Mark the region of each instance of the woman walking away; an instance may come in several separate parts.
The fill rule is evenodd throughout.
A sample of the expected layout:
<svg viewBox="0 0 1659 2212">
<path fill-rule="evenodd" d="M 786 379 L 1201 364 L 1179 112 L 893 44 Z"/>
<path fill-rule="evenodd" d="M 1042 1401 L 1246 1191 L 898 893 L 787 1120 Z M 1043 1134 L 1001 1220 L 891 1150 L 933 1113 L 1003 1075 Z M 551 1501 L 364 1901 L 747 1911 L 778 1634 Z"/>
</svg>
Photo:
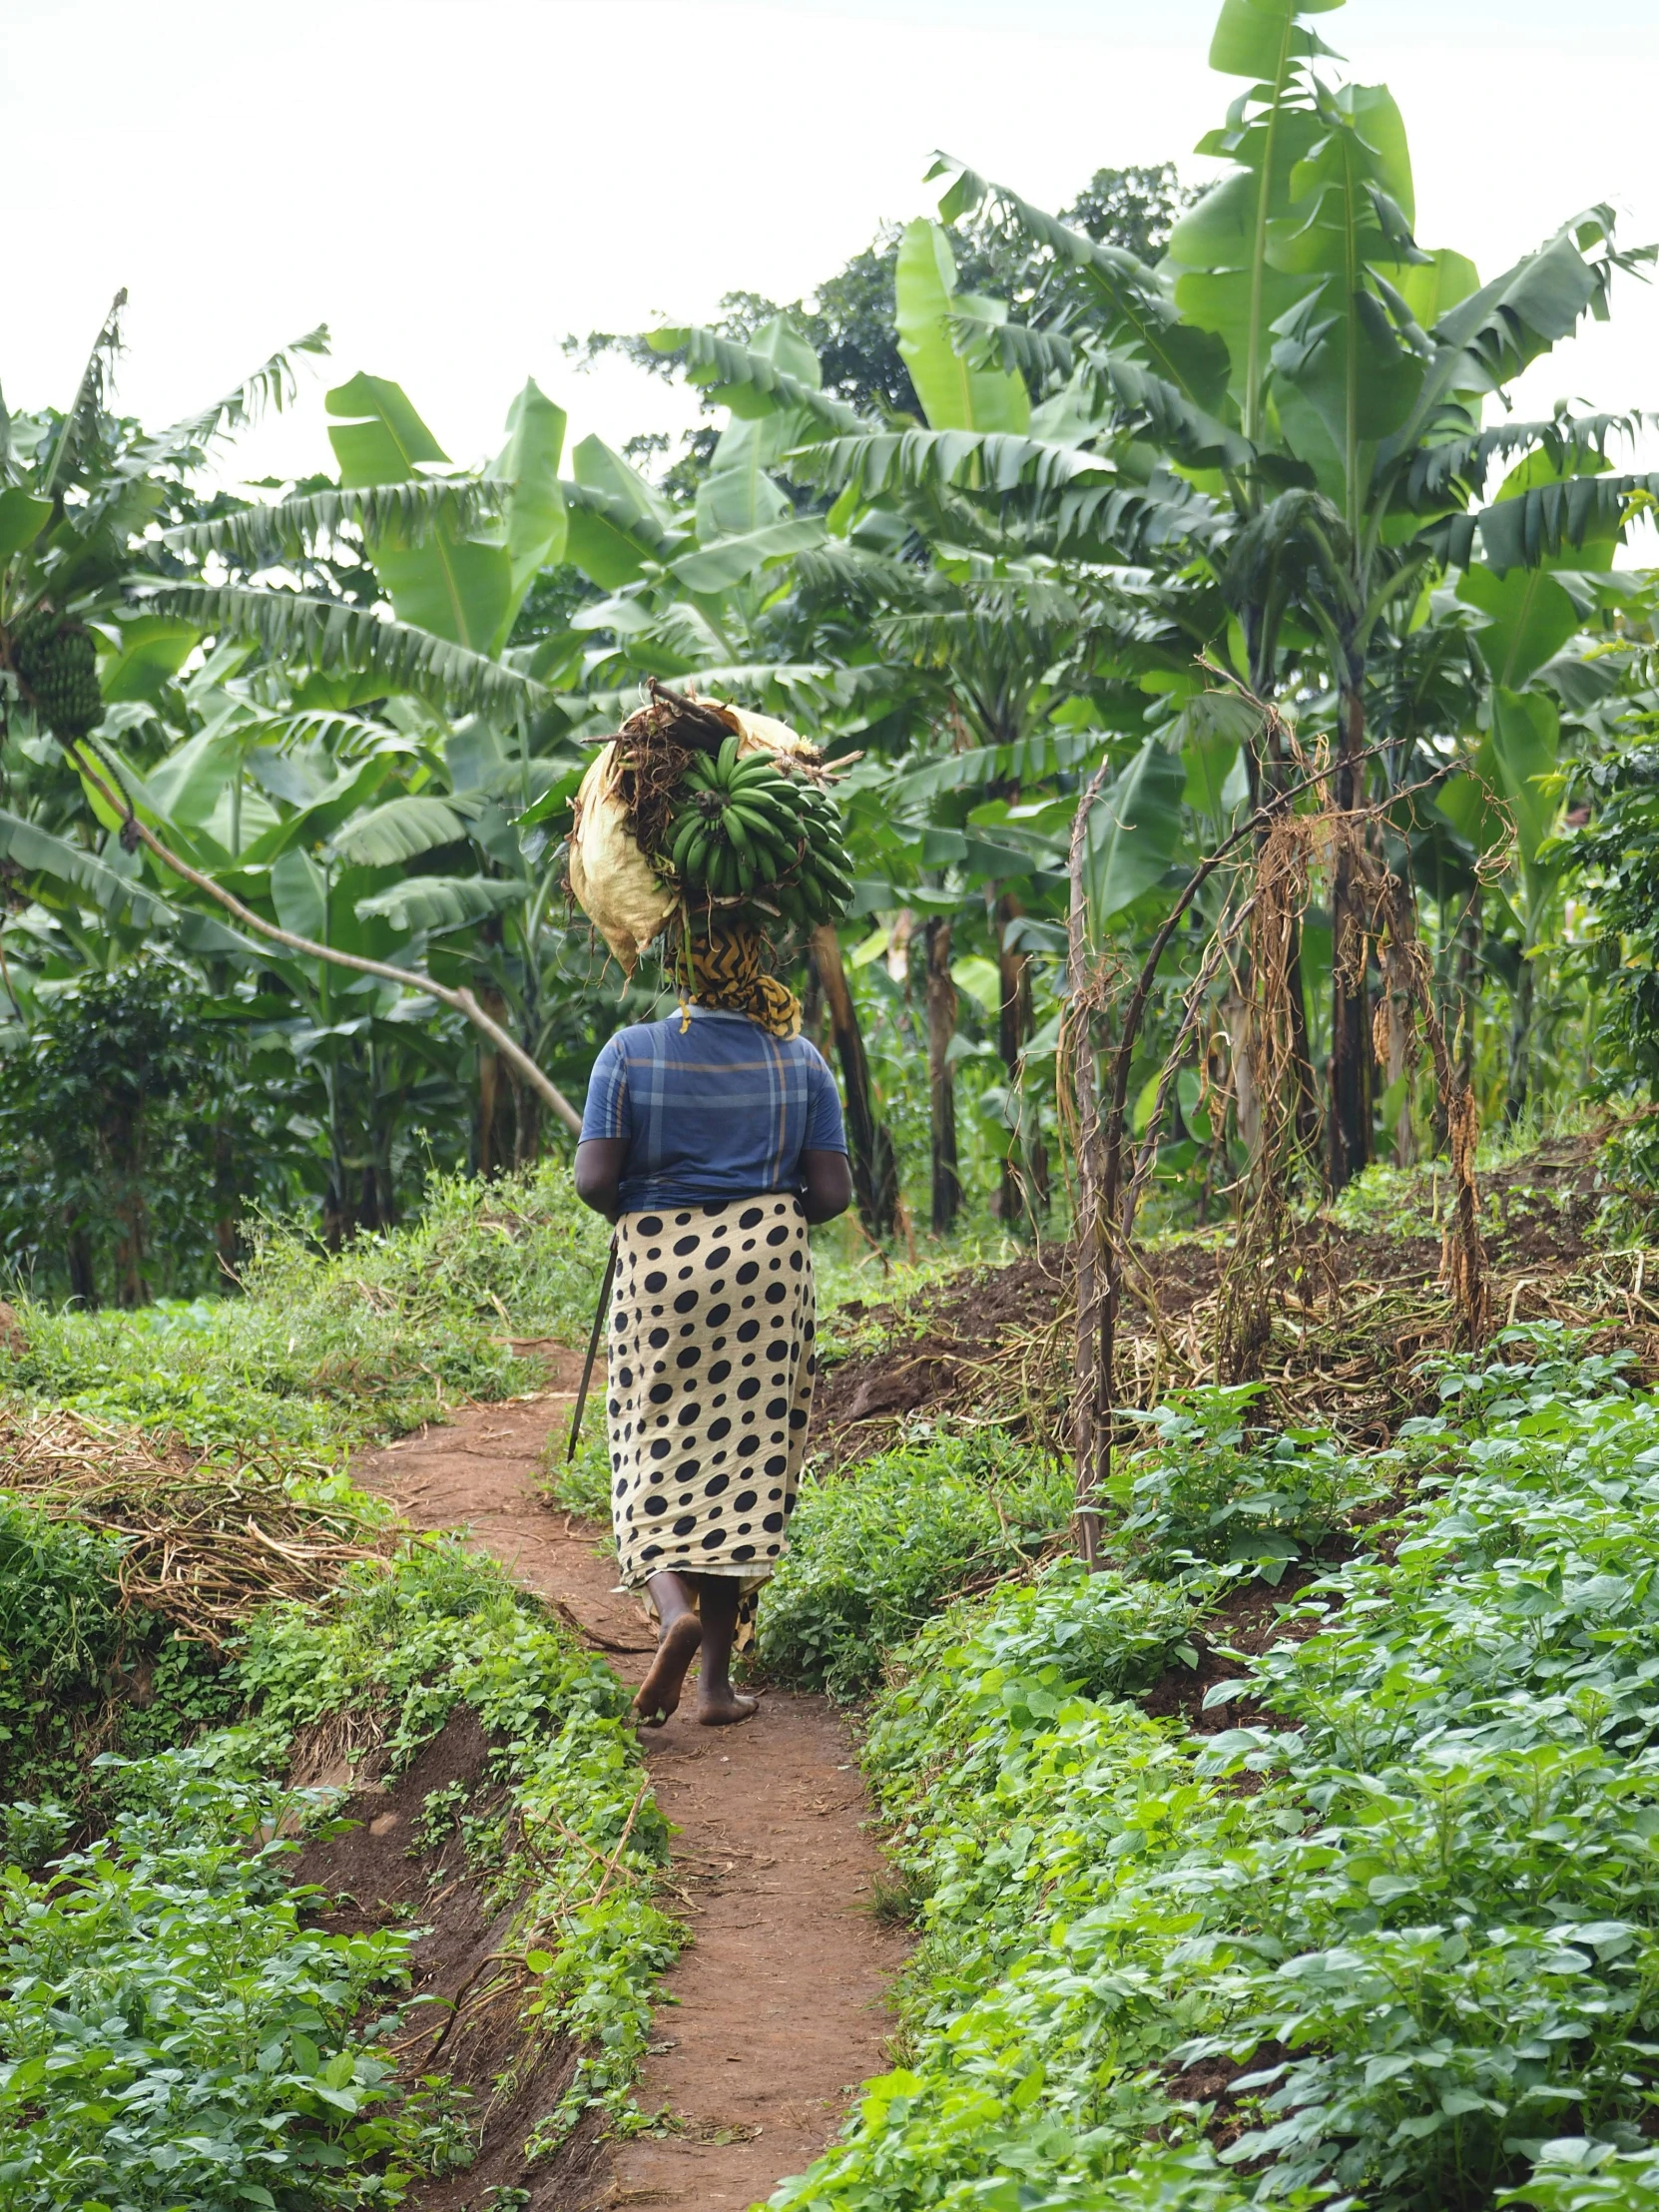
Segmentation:
<svg viewBox="0 0 1659 2212">
<path fill-rule="evenodd" d="M 800 1004 L 762 965 L 762 941 L 752 929 L 726 924 L 690 948 L 692 1004 L 616 1034 L 593 1066 L 574 1175 L 578 1197 L 616 1223 L 617 1269 L 608 1340 L 612 1517 L 625 1586 L 646 1588 L 660 1621 L 657 1657 L 634 1702 L 640 1721 L 657 1727 L 675 1711 L 693 1658 L 701 1655 L 697 1720 L 712 1726 L 750 1719 L 757 1702 L 733 1691 L 728 1672 L 741 1609 L 784 1554 L 802 1464 L 816 1373 L 814 1280 L 807 1228 L 842 1213 L 852 1197 L 838 1099 L 824 1057 L 800 1035 Z"/>
</svg>

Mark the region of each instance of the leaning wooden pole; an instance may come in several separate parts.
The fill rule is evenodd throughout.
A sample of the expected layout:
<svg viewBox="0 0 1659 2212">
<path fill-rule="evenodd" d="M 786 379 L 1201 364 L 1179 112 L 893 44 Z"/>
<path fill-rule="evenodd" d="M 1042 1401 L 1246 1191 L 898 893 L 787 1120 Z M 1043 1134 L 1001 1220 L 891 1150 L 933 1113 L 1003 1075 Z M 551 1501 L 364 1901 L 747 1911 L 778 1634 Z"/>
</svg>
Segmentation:
<svg viewBox="0 0 1659 2212">
<path fill-rule="evenodd" d="M 1075 1114 L 1074 1148 L 1077 1170 L 1077 1209 L 1074 1227 L 1075 1351 L 1073 1405 L 1074 1516 L 1079 1553 L 1092 1573 L 1099 1560 L 1100 1501 L 1110 1469 L 1112 1355 L 1105 1319 L 1110 1242 L 1105 1212 L 1093 978 L 1089 974 L 1084 866 L 1089 815 L 1109 773 L 1104 765 L 1087 786 L 1074 817 L 1069 856 L 1068 987 L 1063 1064 L 1069 1075 Z"/>
<path fill-rule="evenodd" d="M 123 818 L 122 840 L 144 843 L 166 867 L 211 897 L 247 927 L 285 948 L 357 972 L 374 975 L 420 991 L 465 1016 L 532 1087 L 568 1130 L 580 1136 L 581 1116 L 527 1052 L 486 1013 L 469 990 L 441 985 L 426 975 L 383 962 L 348 954 L 268 922 L 214 880 L 168 848 L 138 817 L 125 797 L 91 766 L 72 741 L 63 740 L 64 751 L 80 775 Z"/>
</svg>

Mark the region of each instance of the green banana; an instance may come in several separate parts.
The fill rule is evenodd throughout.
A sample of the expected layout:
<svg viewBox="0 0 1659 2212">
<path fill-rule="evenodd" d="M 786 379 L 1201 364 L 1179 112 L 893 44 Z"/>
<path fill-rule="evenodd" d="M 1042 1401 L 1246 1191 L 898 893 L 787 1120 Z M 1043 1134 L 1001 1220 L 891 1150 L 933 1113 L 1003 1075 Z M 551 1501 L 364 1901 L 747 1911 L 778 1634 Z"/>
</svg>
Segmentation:
<svg viewBox="0 0 1659 2212">
<path fill-rule="evenodd" d="M 786 781 L 768 756 L 763 754 L 749 757 L 738 765 L 729 781 L 729 788 L 735 790 L 747 788 L 756 784 L 775 784 L 783 786 Z"/>
<path fill-rule="evenodd" d="M 716 760 L 716 771 L 722 783 L 728 783 L 737 764 L 738 750 L 741 743 L 741 733 L 734 732 L 725 739 Z"/>
<path fill-rule="evenodd" d="M 723 830 L 742 859 L 749 857 L 753 850 L 750 829 L 735 806 L 729 805 L 723 812 L 721 820 Z"/>
</svg>

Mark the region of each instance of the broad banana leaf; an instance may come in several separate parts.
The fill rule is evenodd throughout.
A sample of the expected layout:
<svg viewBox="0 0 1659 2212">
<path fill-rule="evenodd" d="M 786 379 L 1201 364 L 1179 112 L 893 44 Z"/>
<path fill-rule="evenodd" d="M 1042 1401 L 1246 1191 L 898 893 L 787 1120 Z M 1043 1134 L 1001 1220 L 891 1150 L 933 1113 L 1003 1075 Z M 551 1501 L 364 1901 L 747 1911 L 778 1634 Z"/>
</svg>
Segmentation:
<svg viewBox="0 0 1659 2212">
<path fill-rule="evenodd" d="M 649 334 L 647 343 L 659 353 L 686 352 L 688 380 L 710 389 L 710 397 L 740 418 L 759 418 L 781 411 L 799 411 L 826 430 L 851 435 L 878 425 L 866 422 L 850 404 L 822 392 L 817 377 L 798 377 L 769 355 L 701 326 L 665 327 Z"/>
<path fill-rule="evenodd" d="M 1218 72 L 1273 83 L 1288 75 L 1289 62 L 1332 55 L 1333 50 L 1298 21 L 1298 17 L 1329 12 L 1344 4 L 1344 0 L 1225 0 L 1209 50 L 1209 67 Z"/>
<path fill-rule="evenodd" d="M 360 920 L 383 918 L 401 933 L 420 931 L 436 933 L 469 925 L 522 901 L 528 892 L 524 882 L 481 877 L 417 876 L 355 900 L 354 912 Z"/>
<path fill-rule="evenodd" d="M 35 496 L 22 486 L 13 486 L 0 493 L 0 566 L 31 545 L 52 513 L 53 501 Z"/>
<path fill-rule="evenodd" d="M 1535 870 L 1539 846 L 1552 830 L 1559 811 L 1559 795 L 1542 787 L 1542 780 L 1554 778 L 1559 752 L 1559 716 L 1553 700 L 1541 690 L 1519 694 L 1498 685 L 1492 692 L 1492 750 L 1506 799 L 1515 819 L 1517 846 L 1524 874 Z"/>
<path fill-rule="evenodd" d="M 566 413 L 529 379 L 513 403 L 507 419 L 508 440 L 492 471 L 511 485 L 502 519 L 509 564 L 508 605 L 490 649 L 497 655 L 503 650 L 527 591 L 542 567 L 557 565 L 564 559 L 568 529 L 567 511 L 558 473 L 567 421 Z"/>
<path fill-rule="evenodd" d="M 357 864 L 376 867 L 398 864 L 426 851 L 464 839 L 468 832 L 466 821 L 449 805 L 433 795 L 407 795 L 393 799 L 338 830 L 325 849 L 330 857 L 340 855 Z"/>
<path fill-rule="evenodd" d="M 1181 763 L 1156 736 L 1151 738 L 1096 803 L 1090 817 L 1084 854 L 1084 891 L 1091 934 L 1097 935 L 1111 918 L 1158 882 L 1175 856 L 1181 833 L 1181 808 L 1187 775 Z"/>
<path fill-rule="evenodd" d="M 367 542 L 368 557 L 388 594 L 399 621 L 482 655 L 490 655 L 509 615 L 513 584 L 512 563 L 506 546 L 459 534 L 440 521 L 415 544 L 391 527 Z M 330 414 L 357 419 L 330 425 L 329 434 L 346 485 L 391 484 L 414 478 L 420 466 L 448 459 L 396 383 L 362 373 L 325 395 Z"/>
<path fill-rule="evenodd" d="M 758 418 L 735 415 L 717 442 L 708 475 L 698 489 L 696 503 L 697 530 L 700 546 L 748 535 L 789 518 L 793 511 L 787 496 L 767 473 L 790 447 L 812 431 L 811 418 L 798 410 L 779 410 Z M 816 388 L 823 379 L 819 361 L 810 345 L 782 315 L 773 317 L 756 332 L 750 351 L 759 359 L 771 361 L 800 388 Z M 688 588 L 699 591 L 728 587 L 688 583 Z"/>
<path fill-rule="evenodd" d="M 1488 618 L 1477 636 L 1478 647 L 1496 683 L 1512 692 L 1519 691 L 1534 673 L 1558 653 L 1579 626 L 1587 610 L 1583 588 L 1576 584 L 1574 571 L 1611 568 L 1616 520 L 1602 535 L 1587 538 L 1572 556 L 1539 553 L 1533 565 L 1470 565 L 1458 586 L 1458 597 Z M 1539 491 L 1571 489 L 1579 482 L 1596 483 L 1597 476 L 1564 477 L 1550 452 L 1539 450 L 1510 471 L 1482 519 L 1520 508 Z M 1514 536 L 1524 537 L 1524 521 Z"/>
<path fill-rule="evenodd" d="M 944 231 L 936 224 L 920 218 L 907 226 L 899 248 L 895 274 L 897 343 L 931 429 L 1023 433 L 1030 422 L 1030 401 L 1022 376 L 1005 370 L 976 368 L 956 348 L 950 317 L 959 305 L 982 311 L 987 303 L 956 298 L 954 263 Z"/>
<path fill-rule="evenodd" d="M 118 645 L 100 662 L 100 684 L 105 700 L 112 704 L 156 700 L 170 679 L 176 676 L 200 640 L 200 632 L 192 625 L 171 617 L 144 615 L 121 625 Z"/>
<path fill-rule="evenodd" d="M 71 889 L 80 899 L 95 905 L 111 923 L 127 913 L 136 926 L 152 928 L 173 925 L 178 918 L 171 905 L 83 848 L 6 810 L 0 808 L 0 856 L 28 875 L 43 875 Z"/>
<path fill-rule="evenodd" d="M 746 535 L 724 538 L 709 547 L 682 556 L 671 564 L 671 572 L 690 591 L 701 596 L 715 596 L 742 582 L 772 561 L 823 545 L 827 534 L 821 517 L 793 516 L 759 527 Z"/>
<path fill-rule="evenodd" d="M 224 791 L 239 772 L 246 739 L 244 729 L 228 719 L 199 733 L 158 765 L 147 778 L 147 797 L 162 817 L 187 828 L 201 828 L 209 822 Z M 251 710 L 246 711 L 247 724 L 255 720 Z"/>
<path fill-rule="evenodd" d="M 289 932 L 319 942 L 328 942 L 328 886 L 323 870 L 306 850 L 292 845 L 278 856 L 270 870 L 270 889 L 279 925 Z"/>
</svg>

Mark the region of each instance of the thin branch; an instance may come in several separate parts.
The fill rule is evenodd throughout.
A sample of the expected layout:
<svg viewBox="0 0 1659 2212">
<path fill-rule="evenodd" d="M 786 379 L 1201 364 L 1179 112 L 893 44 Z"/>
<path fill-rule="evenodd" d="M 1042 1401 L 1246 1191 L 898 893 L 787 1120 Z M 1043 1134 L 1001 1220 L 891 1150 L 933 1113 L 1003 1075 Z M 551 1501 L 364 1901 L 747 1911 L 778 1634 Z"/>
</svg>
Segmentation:
<svg viewBox="0 0 1659 2212">
<path fill-rule="evenodd" d="M 297 953 L 359 972 L 374 975 L 424 993 L 464 1015 L 521 1074 L 569 1131 L 580 1137 L 581 1117 L 528 1053 L 485 1012 L 469 990 L 448 988 L 415 971 L 346 953 L 276 926 L 253 911 L 217 882 L 173 853 L 135 814 L 129 802 L 89 765 L 74 743 L 64 740 L 64 751 L 79 773 L 125 819 L 123 833 L 135 835 L 172 871 L 220 903 L 249 929 Z"/>
</svg>

